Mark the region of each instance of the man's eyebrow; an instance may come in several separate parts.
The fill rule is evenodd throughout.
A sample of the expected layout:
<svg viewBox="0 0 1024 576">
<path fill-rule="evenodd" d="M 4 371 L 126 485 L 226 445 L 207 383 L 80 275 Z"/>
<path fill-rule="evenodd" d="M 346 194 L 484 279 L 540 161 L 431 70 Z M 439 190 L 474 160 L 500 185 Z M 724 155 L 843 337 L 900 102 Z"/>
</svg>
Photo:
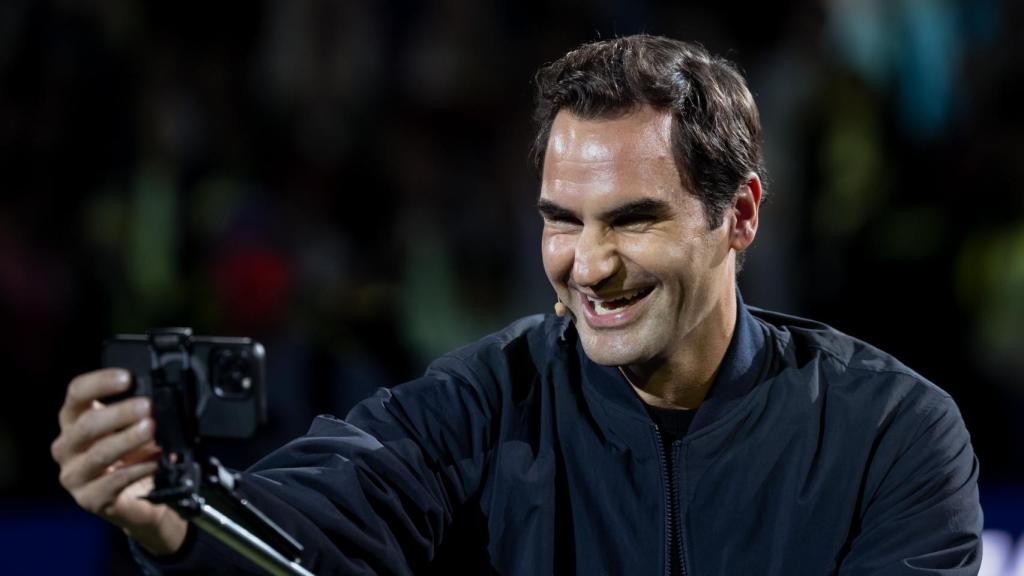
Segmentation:
<svg viewBox="0 0 1024 576">
<path fill-rule="evenodd" d="M 662 219 L 668 216 L 672 210 L 669 204 L 663 200 L 652 198 L 642 198 L 616 207 L 602 214 L 602 219 L 607 222 L 613 222 L 621 220 L 650 219 Z"/>
<path fill-rule="evenodd" d="M 612 222 L 624 220 L 647 219 L 662 219 L 668 216 L 672 211 L 670 205 L 665 201 L 653 198 L 641 198 L 616 207 L 602 213 L 601 218 L 607 222 Z M 552 220 L 558 220 L 577 219 L 576 214 L 552 201 L 542 198 L 537 203 L 537 209 L 543 217 Z"/>
<path fill-rule="evenodd" d="M 538 200 L 536 207 L 539 213 L 545 218 L 551 220 L 564 220 L 577 218 L 575 214 L 570 210 L 544 198 Z"/>
</svg>

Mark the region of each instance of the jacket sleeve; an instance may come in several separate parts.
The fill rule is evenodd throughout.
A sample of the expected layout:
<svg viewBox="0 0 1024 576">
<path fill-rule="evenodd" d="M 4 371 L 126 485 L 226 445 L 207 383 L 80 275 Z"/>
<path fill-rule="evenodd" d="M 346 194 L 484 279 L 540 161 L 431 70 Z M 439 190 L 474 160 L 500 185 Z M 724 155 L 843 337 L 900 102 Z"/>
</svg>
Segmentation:
<svg viewBox="0 0 1024 576">
<path fill-rule="evenodd" d="M 490 446 L 495 393 L 461 365 L 461 376 L 434 364 L 424 377 L 389 390 L 384 388 L 355 407 L 344 421 L 324 415 L 315 419 L 308 433 L 262 459 L 242 475 L 241 492 L 304 546 L 301 565 L 318 574 L 411 574 L 431 562 L 457 508 L 476 493 Z M 163 562 L 134 549 L 144 571 L 163 573 L 204 573 L 216 567 L 218 573 L 260 573 L 254 566 L 192 526 L 184 550 Z M 438 362 L 452 364 L 461 362 L 449 357 Z"/>
<path fill-rule="evenodd" d="M 930 385 L 924 385 L 928 393 L 904 404 L 890 421 L 883 422 L 876 446 L 874 460 L 865 477 L 860 508 L 860 522 L 839 573 L 844 576 L 865 575 L 977 575 L 980 568 L 982 516 L 977 488 L 978 466 L 965 425 L 953 400 Z"/>
</svg>

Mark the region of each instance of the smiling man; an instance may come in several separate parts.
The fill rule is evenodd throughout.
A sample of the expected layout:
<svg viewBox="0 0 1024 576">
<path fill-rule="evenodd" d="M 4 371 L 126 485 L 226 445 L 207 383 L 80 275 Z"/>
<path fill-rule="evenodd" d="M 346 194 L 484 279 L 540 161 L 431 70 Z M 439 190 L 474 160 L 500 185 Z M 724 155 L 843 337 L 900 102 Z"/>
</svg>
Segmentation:
<svg viewBox="0 0 1024 576">
<path fill-rule="evenodd" d="M 582 119 L 569 109 L 560 109 L 552 124 L 544 165 L 539 211 L 544 216 L 543 253 L 545 270 L 561 302 L 575 314 L 575 326 L 588 357 L 598 364 L 621 367 L 642 398 L 653 405 L 689 409 L 699 406 L 729 345 L 736 317 L 735 273 L 737 256 L 754 240 L 761 192 L 760 178 L 753 171 L 737 184 L 732 205 L 714 214 L 713 227 L 700 199 L 682 179 L 673 152 L 674 113 L 640 101 L 605 118 Z"/>
<path fill-rule="evenodd" d="M 307 435 L 271 454 L 242 474 L 242 492 L 307 546 L 301 562 L 317 574 L 408 573 L 801 575 L 806 574 L 975 574 L 979 571 L 981 516 L 977 491 L 978 466 L 959 412 L 950 397 L 888 354 L 819 323 L 747 307 L 735 287 L 738 262 L 755 237 L 762 195 L 760 124 L 752 96 L 734 66 L 690 44 L 646 35 L 585 44 L 539 72 L 535 160 L 542 177 L 538 208 L 544 220 L 542 251 L 545 270 L 557 296 L 556 314 L 531 317 L 435 361 L 421 378 L 377 393 L 342 419 L 318 417 Z M 139 559 L 148 570 L 172 573 L 253 569 L 217 543 L 191 529 L 174 513 L 130 497 L 149 481 L 153 465 L 138 461 L 153 453 L 147 406 L 125 402 L 104 407 L 93 401 L 127 386 L 124 372 L 105 370 L 73 380 L 60 418 L 62 431 L 52 448 L 63 482 L 82 506 L 111 520 L 141 544 Z"/>
</svg>

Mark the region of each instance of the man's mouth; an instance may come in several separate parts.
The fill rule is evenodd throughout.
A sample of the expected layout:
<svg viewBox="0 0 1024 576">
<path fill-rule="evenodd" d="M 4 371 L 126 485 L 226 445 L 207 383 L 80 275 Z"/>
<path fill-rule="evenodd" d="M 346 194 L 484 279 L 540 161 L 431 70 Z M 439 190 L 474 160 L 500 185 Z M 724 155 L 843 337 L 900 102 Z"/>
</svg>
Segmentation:
<svg viewBox="0 0 1024 576">
<path fill-rule="evenodd" d="M 654 287 L 650 286 L 623 293 L 613 298 L 603 298 L 601 299 L 584 296 L 589 307 L 598 315 L 603 315 L 616 313 L 633 304 L 641 300 L 653 291 Z"/>
</svg>

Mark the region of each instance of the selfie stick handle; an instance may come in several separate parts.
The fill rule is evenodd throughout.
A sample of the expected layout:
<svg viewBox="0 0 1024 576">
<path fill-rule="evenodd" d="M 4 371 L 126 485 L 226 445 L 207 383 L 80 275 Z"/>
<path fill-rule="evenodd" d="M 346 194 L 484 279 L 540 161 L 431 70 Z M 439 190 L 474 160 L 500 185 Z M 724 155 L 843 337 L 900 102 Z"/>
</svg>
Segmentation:
<svg viewBox="0 0 1024 576">
<path fill-rule="evenodd" d="M 147 497 L 151 502 L 168 504 L 181 516 L 265 570 L 273 576 L 313 576 L 311 572 L 302 567 L 298 560 L 303 547 L 235 490 L 238 476 L 225 469 L 214 457 L 210 459 L 205 475 L 197 463 L 160 463 L 164 468 L 157 474 L 158 486 Z M 168 482 L 168 476 L 173 477 L 173 483 Z M 161 477 L 160 472 L 169 475 Z"/>
<path fill-rule="evenodd" d="M 314 576 L 299 564 L 297 560 L 289 560 L 279 552 L 212 506 L 202 501 L 202 498 L 196 495 L 197 500 L 198 514 L 189 519 L 198 527 L 219 540 L 256 564 L 273 576 L 290 576 L 295 575 Z"/>
</svg>

